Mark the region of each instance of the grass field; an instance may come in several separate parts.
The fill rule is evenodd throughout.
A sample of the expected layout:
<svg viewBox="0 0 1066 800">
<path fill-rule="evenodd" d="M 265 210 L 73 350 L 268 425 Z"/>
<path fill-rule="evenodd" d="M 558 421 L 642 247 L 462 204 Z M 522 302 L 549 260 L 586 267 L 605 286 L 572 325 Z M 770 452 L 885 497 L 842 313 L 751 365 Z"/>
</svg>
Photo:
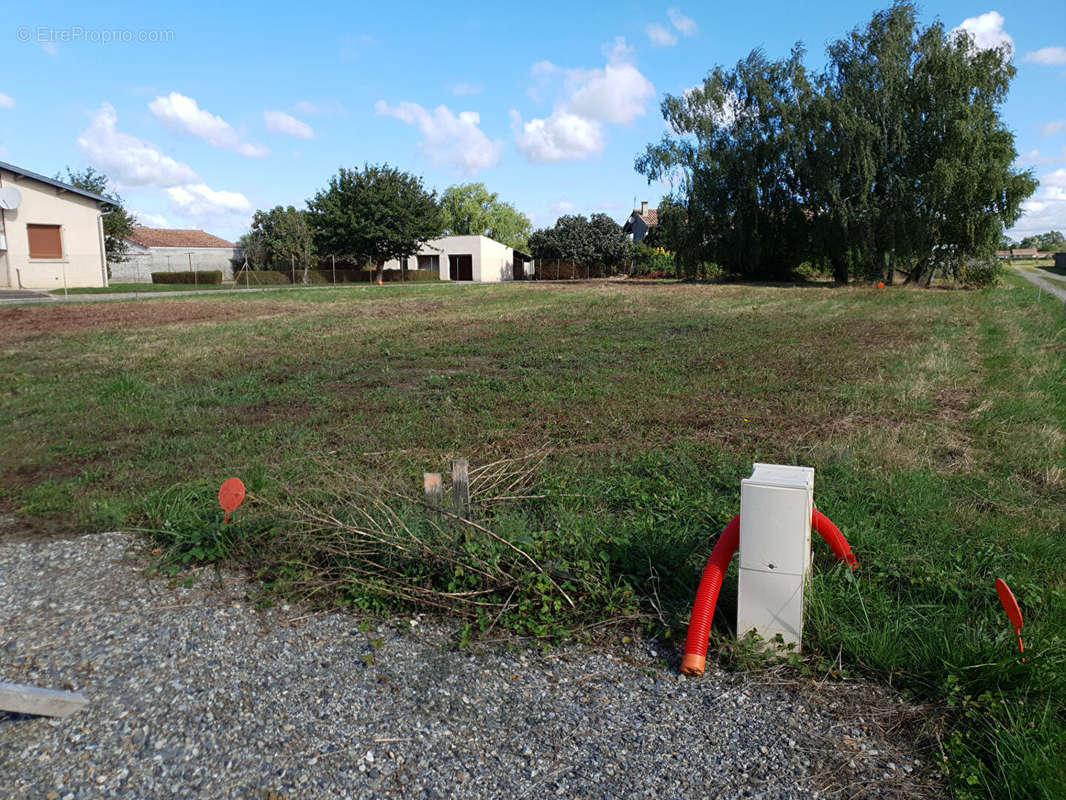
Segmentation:
<svg viewBox="0 0 1066 800">
<path fill-rule="evenodd" d="M 180 291 L 234 289 L 233 283 L 224 284 L 191 284 L 116 283 L 112 283 L 106 287 L 79 287 L 66 289 L 67 294 L 107 294 L 140 292 L 141 293 L 154 293 Z M 51 290 L 51 294 L 64 295 L 64 289 Z"/>
<path fill-rule="evenodd" d="M 522 499 L 479 505 L 479 520 L 552 571 L 485 590 L 500 616 L 472 615 L 474 627 L 501 626 L 536 636 L 613 620 L 637 620 L 658 636 L 682 638 L 698 576 L 715 537 L 738 506 L 739 484 L 756 460 L 815 466 L 817 503 L 846 534 L 863 566 L 852 581 L 818 542 L 803 659 L 794 669 L 821 675 L 870 675 L 935 706 L 927 731 L 958 796 L 1066 797 L 1066 508 L 1066 334 L 1059 303 L 1012 275 L 1005 286 L 986 291 L 638 284 L 375 287 L 292 291 L 93 306 L 0 309 L 4 390 L 0 392 L 1 504 L 31 532 L 93 531 L 131 525 L 155 527 L 187 556 L 229 555 L 257 566 L 279 588 L 313 584 L 315 570 L 330 577 L 320 585 L 322 602 L 384 609 L 392 600 L 379 582 L 357 583 L 354 557 L 284 530 L 293 496 L 335 510 L 340 496 L 378 487 L 417 496 L 423 470 L 445 471 L 449 457 L 466 456 L 474 467 L 550 448 L 544 463 L 521 484 Z M 243 476 L 253 493 L 237 525 L 220 538 L 212 507 L 214 490 L 229 475 Z M 1011 583 L 1025 614 L 1026 663 L 1020 664 L 992 583 L 997 576 Z M 735 578 L 728 578 L 711 648 L 724 663 L 743 663 L 745 651 L 732 646 Z M 478 585 L 465 562 L 411 578 L 456 594 Z M 458 541 L 482 565 L 504 565 L 508 550 L 481 550 L 468 538 Z"/>
</svg>

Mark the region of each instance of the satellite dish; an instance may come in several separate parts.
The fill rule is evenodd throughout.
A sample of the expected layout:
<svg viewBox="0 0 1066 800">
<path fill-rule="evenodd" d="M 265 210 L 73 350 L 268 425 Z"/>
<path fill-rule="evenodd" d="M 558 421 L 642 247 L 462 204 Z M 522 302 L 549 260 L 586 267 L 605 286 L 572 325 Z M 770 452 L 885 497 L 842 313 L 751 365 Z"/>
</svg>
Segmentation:
<svg viewBox="0 0 1066 800">
<path fill-rule="evenodd" d="M 0 188 L 0 209 L 9 210 L 14 210 L 18 208 L 21 203 L 22 197 L 21 192 L 15 187 L 9 186 Z"/>
</svg>

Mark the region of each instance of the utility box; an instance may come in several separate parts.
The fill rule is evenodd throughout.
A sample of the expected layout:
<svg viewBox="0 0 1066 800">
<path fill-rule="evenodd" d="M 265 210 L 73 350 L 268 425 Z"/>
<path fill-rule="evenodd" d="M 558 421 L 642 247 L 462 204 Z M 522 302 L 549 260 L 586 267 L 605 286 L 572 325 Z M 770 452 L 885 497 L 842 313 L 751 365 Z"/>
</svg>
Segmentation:
<svg viewBox="0 0 1066 800">
<path fill-rule="evenodd" d="M 738 602 L 737 607 L 737 634 L 739 638 L 754 629 L 765 642 L 771 643 L 779 634 L 785 645 L 794 644 L 798 650 L 801 642 L 804 611 L 804 597 L 810 572 L 814 468 L 756 463 L 750 478 L 741 481 Z"/>
</svg>

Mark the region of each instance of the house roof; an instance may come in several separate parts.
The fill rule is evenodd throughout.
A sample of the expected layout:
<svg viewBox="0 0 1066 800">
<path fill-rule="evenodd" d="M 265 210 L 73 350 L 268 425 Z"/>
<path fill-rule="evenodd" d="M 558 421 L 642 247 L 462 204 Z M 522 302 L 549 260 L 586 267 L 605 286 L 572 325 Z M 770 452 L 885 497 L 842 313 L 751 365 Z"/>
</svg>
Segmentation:
<svg viewBox="0 0 1066 800">
<path fill-rule="evenodd" d="M 143 247 L 179 247 L 202 248 L 220 248 L 233 249 L 235 244 L 201 230 L 195 229 L 165 229 L 141 227 L 134 227 L 129 235 L 128 240 Z"/>
<path fill-rule="evenodd" d="M 642 218 L 650 227 L 658 224 L 658 220 L 657 209 L 648 209 L 646 213 L 642 214 L 639 209 L 634 209 L 633 213 Z"/>
<path fill-rule="evenodd" d="M 634 209 L 631 213 L 623 227 L 623 232 L 627 233 L 631 231 L 632 221 L 634 217 L 640 218 L 650 227 L 658 224 L 658 220 L 657 209 L 648 209 L 643 215 L 639 209 Z"/>
<path fill-rule="evenodd" d="M 52 186 L 58 189 L 82 196 L 109 207 L 115 207 L 115 203 L 104 196 L 83 190 L 66 183 L 22 168 L 6 162 L 0 161 L 0 169 Z"/>
</svg>

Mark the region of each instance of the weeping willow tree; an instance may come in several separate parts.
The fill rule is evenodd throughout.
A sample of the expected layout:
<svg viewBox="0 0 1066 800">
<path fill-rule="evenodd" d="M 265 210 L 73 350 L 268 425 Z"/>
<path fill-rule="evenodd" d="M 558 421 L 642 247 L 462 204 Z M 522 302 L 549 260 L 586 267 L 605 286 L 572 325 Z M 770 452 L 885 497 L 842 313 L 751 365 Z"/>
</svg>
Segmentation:
<svg viewBox="0 0 1066 800">
<path fill-rule="evenodd" d="M 911 3 L 897 3 L 828 47 L 826 69 L 814 76 L 805 69 L 799 44 L 786 60 L 772 61 L 757 49 L 731 69 L 715 66 L 700 85 L 680 96 L 666 96 L 661 107 L 671 132 L 637 158 L 636 169 L 650 180 L 671 180 L 673 205 L 685 211 L 684 235 L 667 244 L 682 265 L 710 260 L 738 275 L 761 279 L 787 277 L 800 262 L 824 265 L 842 282 L 853 276 L 893 278 L 897 271 L 928 283 L 936 269 L 957 276 L 966 257 L 990 254 L 1036 185 L 1031 173 L 1013 170 L 1015 140 L 998 115 L 1015 72 L 1008 48 L 979 49 L 966 32 L 947 32 L 939 22 L 922 29 Z"/>
</svg>

